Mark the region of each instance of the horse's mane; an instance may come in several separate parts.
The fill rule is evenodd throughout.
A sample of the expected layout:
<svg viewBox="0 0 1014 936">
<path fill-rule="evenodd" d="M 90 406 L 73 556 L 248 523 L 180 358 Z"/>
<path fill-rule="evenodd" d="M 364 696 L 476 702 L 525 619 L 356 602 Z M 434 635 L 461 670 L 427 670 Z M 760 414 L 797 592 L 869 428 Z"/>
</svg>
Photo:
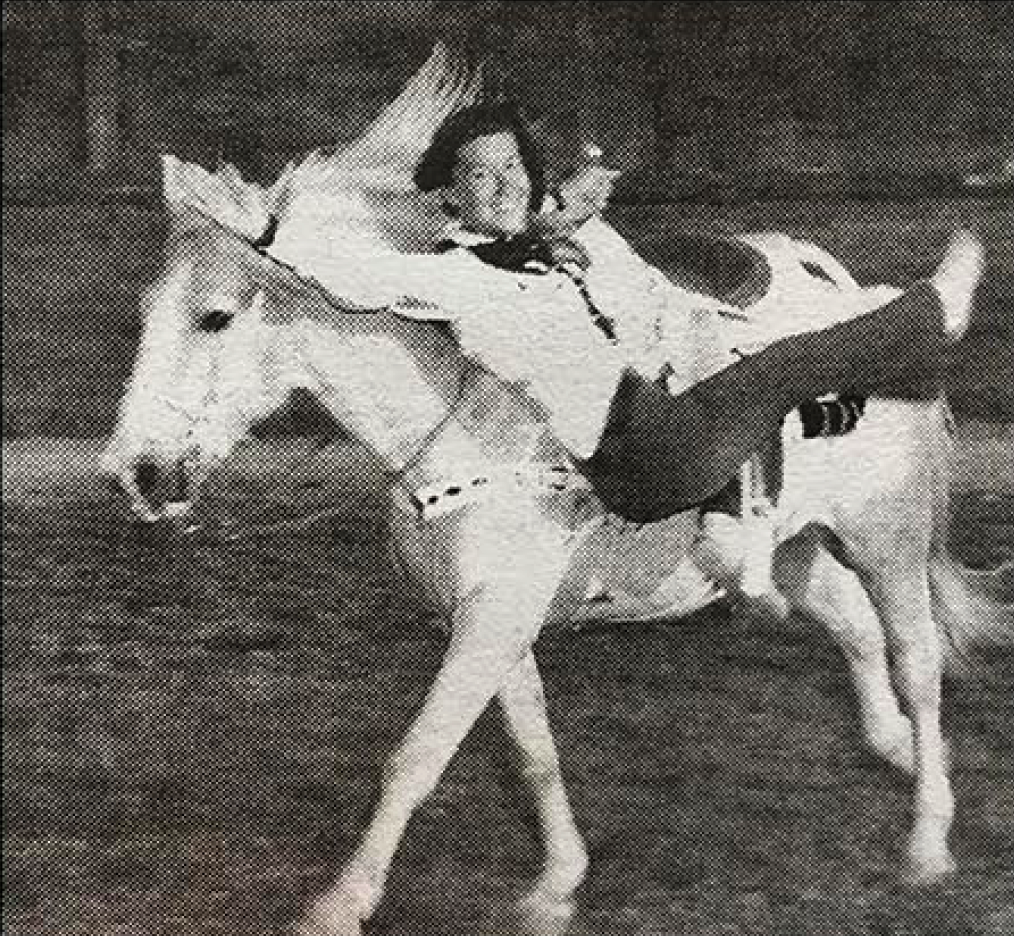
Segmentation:
<svg viewBox="0 0 1014 936">
<path fill-rule="evenodd" d="M 426 62 L 407 84 L 397 98 L 386 107 L 362 135 L 351 144 L 335 152 L 317 150 L 283 172 L 284 188 L 278 193 L 282 199 L 310 192 L 326 195 L 349 189 L 385 192 L 389 194 L 414 192 L 412 176 L 415 167 L 439 126 L 455 111 L 474 102 L 481 88 L 481 68 L 470 68 L 461 57 L 451 53 L 443 43 L 439 43 Z"/>
<path fill-rule="evenodd" d="M 321 148 L 286 166 L 271 186 L 265 188 L 244 180 L 234 166 L 225 165 L 213 173 L 166 155 L 163 160 L 165 197 L 172 207 L 193 207 L 251 241 L 256 241 L 274 226 L 281 227 L 290 245 L 304 238 L 318 239 L 325 231 L 360 250 L 425 250 L 431 248 L 443 217 L 433 199 L 416 191 L 412 179 L 414 167 L 446 117 L 477 100 L 482 84 L 481 67 L 472 67 L 440 43 L 394 101 L 388 104 L 360 137 L 343 148 Z"/>
<path fill-rule="evenodd" d="M 482 75 L 439 44 L 421 69 L 358 139 L 339 151 L 318 150 L 286 168 L 268 189 L 245 181 L 231 165 L 212 173 L 169 156 L 164 159 L 166 197 L 176 219 L 176 246 L 186 248 L 186 229 L 196 226 L 197 243 L 203 228 L 215 241 L 231 232 L 247 243 L 264 244 L 266 231 L 276 236 L 269 252 L 299 269 L 312 302 L 300 307 L 300 320 L 314 322 L 313 308 L 323 308 L 318 296 L 310 296 L 315 258 L 326 258 L 332 249 L 368 262 L 370 257 L 431 249 L 447 218 L 432 197 L 416 191 L 412 178 L 416 164 L 446 117 L 477 100 Z M 461 415 L 475 423 L 468 431 L 492 437 L 480 443 L 485 450 L 510 451 L 513 461 L 530 448 L 532 435 L 541 435 L 541 420 L 532 411 L 532 403 L 490 374 L 480 375 L 472 363 L 465 362 L 455 341 L 439 323 L 412 321 L 382 312 L 370 315 L 323 315 L 322 320 L 331 329 L 341 321 L 343 335 L 354 338 L 342 349 L 342 385 L 348 393 L 346 416 L 359 434 L 385 451 L 406 430 L 425 429 L 434 420 L 426 401 L 441 398 L 445 404 L 468 388 L 468 398 Z M 187 249 L 176 249 L 174 273 L 166 277 L 159 292 L 153 295 L 153 315 L 174 302 L 174 286 L 188 277 Z M 406 377 L 393 391 L 390 385 L 390 355 L 403 355 L 394 366 L 410 366 L 426 386 Z M 390 417 L 381 412 L 376 400 L 385 399 L 397 412 Z M 367 421 L 352 418 L 360 411 L 370 414 Z M 421 409 L 426 411 L 407 421 L 406 414 Z M 458 381 L 459 367 L 469 376 Z M 380 380 L 383 394 L 372 385 Z"/>
</svg>

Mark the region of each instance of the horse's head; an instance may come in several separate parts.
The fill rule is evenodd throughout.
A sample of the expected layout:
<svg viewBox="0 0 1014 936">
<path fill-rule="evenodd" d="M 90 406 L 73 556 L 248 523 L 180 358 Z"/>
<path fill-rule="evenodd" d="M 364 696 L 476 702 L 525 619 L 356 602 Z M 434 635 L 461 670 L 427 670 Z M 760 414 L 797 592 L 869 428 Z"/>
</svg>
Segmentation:
<svg viewBox="0 0 1014 936">
<path fill-rule="evenodd" d="M 385 109 L 357 142 L 334 154 L 313 153 L 298 165 L 288 167 L 268 190 L 246 183 L 229 167 L 213 173 L 165 156 L 164 190 L 175 221 L 166 274 L 145 298 L 146 324 L 133 374 L 121 405 L 118 423 L 103 459 L 103 467 L 127 493 L 138 516 L 150 520 L 184 512 L 211 468 L 229 452 L 254 421 L 278 406 L 295 384 L 279 326 L 293 318 L 283 310 L 307 310 L 320 302 L 300 279 L 254 250 L 279 228 L 275 249 L 319 246 L 327 233 L 399 250 L 418 249 L 433 238 L 434 217 L 412 187 L 412 168 L 446 115 L 476 99 L 482 78 L 440 45 L 398 98 Z M 342 384 L 356 384 L 349 408 L 375 410 L 376 355 L 409 354 L 405 346 L 364 333 L 389 327 L 377 320 L 363 323 L 360 343 L 342 369 Z M 403 386 L 395 423 L 432 420 L 441 407 L 418 381 Z M 329 368 L 334 361 L 319 350 L 312 357 L 321 368 Z M 270 321 L 265 310 L 269 302 L 262 288 L 270 289 Z M 372 423 L 383 422 L 382 414 L 371 413 Z"/>
<path fill-rule="evenodd" d="M 280 406 L 289 390 L 270 340 L 278 330 L 266 322 L 266 294 L 258 288 L 254 268 L 257 254 L 236 235 L 184 209 L 175 208 L 165 276 L 149 290 L 143 302 L 146 319 L 135 366 L 120 407 L 117 425 L 103 456 L 102 467 L 128 495 L 136 516 L 150 521 L 184 514 L 212 468 L 230 452 L 254 421 Z"/>
</svg>

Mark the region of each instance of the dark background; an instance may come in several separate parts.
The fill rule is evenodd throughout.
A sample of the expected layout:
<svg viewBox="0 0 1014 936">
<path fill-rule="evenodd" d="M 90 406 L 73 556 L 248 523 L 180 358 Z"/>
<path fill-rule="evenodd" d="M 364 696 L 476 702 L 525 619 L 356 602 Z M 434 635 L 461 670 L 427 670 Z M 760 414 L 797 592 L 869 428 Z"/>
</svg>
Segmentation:
<svg viewBox="0 0 1014 936">
<path fill-rule="evenodd" d="M 166 220 L 159 199 L 159 156 L 167 152 L 211 166 L 230 160 L 251 178 L 269 182 L 287 159 L 353 139 L 443 39 L 486 67 L 487 91 L 519 98 L 556 144 L 559 164 L 580 140 L 595 139 L 624 170 L 609 217 L 636 243 L 685 228 L 727 232 L 774 228 L 816 241 L 839 256 L 862 281 L 907 284 L 933 270 L 949 232 L 959 225 L 976 227 L 987 241 L 989 264 L 969 339 L 955 360 L 950 397 L 963 415 L 1014 421 L 1014 213 L 1010 210 L 1014 191 L 1014 23 L 1009 4 L 901 2 L 660 3 L 510 2 L 39 2 L 16 0 L 3 3 L 4 78 L 3 261 L 4 369 L 3 436 L 100 436 L 109 432 L 141 327 L 139 293 L 160 273 Z M 314 431 L 316 416 L 304 400 L 273 423 L 278 432 Z"/>
<path fill-rule="evenodd" d="M 970 334 L 956 357 L 948 391 L 961 419 L 951 548 L 967 563 L 990 567 L 1014 555 L 1014 503 L 1009 466 L 1014 439 L 1014 218 L 1010 187 L 1013 19 L 1005 3 L 535 3 L 4 2 L 3 339 L 3 936 L 278 936 L 328 883 L 361 836 L 383 767 L 432 682 L 445 640 L 387 555 L 386 490 L 375 465 L 349 444 L 308 459 L 306 439 L 250 446 L 206 495 L 211 516 L 243 525 L 330 510 L 328 520 L 273 537 L 170 537 L 126 523 L 121 504 L 95 478 L 95 456 L 110 429 L 143 323 L 139 295 L 161 272 L 166 219 L 158 201 L 158 155 L 167 151 L 211 165 L 225 158 L 265 181 L 288 156 L 353 138 L 443 37 L 490 61 L 490 90 L 515 94 L 570 139 L 595 137 L 628 172 L 608 217 L 639 245 L 678 230 L 785 230 L 826 246 L 865 282 L 909 283 L 931 272 L 955 227 L 974 226 L 987 242 L 988 268 Z M 664 933 L 675 936 L 991 936 L 1014 932 L 1013 693 L 997 667 L 975 681 L 947 685 L 944 711 L 958 810 L 952 840 L 962 870 L 937 887 L 914 893 L 898 886 L 911 783 L 864 753 L 845 660 L 825 633 L 796 618 L 786 625 L 720 605 L 679 624 L 550 633 L 536 647 L 568 787 L 593 860 L 570 936 Z M 518 934 L 509 913 L 539 867 L 530 807 L 495 717 L 485 717 L 413 820 L 371 934 Z M 274 426 L 274 433 L 314 432 L 314 413 L 300 400 Z"/>
<path fill-rule="evenodd" d="M 1014 14 L 1009 4 L 990 2 L 349 2 L 298 0 L 282 2 L 34 2 L 4 2 L 4 190 L 30 185 L 72 188 L 85 170 L 113 181 L 152 183 L 163 151 L 208 161 L 225 158 L 266 179 L 292 154 L 353 138 L 414 70 L 439 38 L 488 61 L 488 89 L 518 97 L 557 128 L 595 137 L 606 146 L 612 160 L 632 172 L 622 188 L 629 199 L 715 192 L 716 182 L 733 193 L 754 189 L 826 192 L 913 189 L 958 185 L 971 174 L 1009 183 L 1014 168 Z"/>
</svg>

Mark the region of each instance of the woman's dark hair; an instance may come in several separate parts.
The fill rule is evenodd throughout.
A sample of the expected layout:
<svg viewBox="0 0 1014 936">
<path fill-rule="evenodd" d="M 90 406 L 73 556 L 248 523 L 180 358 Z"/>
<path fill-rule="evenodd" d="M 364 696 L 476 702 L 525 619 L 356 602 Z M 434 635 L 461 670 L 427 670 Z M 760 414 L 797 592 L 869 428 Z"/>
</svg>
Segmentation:
<svg viewBox="0 0 1014 936">
<path fill-rule="evenodd" d="M 511 103 L 476 104 L 450 115 L 437 131 L 430 145 L 417 164 L 414 174 L 414 182 L 421 191 L 429 192 L 450 184 L 458 154 L 463 147 L 475 139 L 503 132 L 511 133 L 517 141 L 522 162 L 531 182 L 530 209 L 536 211 L 541 208 L 546 189 L 543 160 L 518 105 Z"/>
</svg>

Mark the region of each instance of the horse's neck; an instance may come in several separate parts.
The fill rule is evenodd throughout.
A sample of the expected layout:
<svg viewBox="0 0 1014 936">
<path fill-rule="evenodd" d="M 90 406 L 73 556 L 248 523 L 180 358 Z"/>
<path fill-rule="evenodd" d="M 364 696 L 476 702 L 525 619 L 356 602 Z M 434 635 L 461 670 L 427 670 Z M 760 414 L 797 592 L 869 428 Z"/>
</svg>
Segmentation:
<svg viewBox="0 0 1014 936">
<path fill-rule="evenodd" d="M 396 470 L 417 459 L 423 476 L 441 472 L 456 466 L 518 461 L 530 453 L 533 438 L 541 433 L 541 425 L 528 403 L 492 376 L 478 370 L 461 355 L 454 340 L 436 325 L 405 320 L 389 314 L 350 316 L 333 322 L 305 319 L 293 326 L 293 360 L 298 370 L 295 382 L 314 392 L 336 419 Z"/>
</svg>

